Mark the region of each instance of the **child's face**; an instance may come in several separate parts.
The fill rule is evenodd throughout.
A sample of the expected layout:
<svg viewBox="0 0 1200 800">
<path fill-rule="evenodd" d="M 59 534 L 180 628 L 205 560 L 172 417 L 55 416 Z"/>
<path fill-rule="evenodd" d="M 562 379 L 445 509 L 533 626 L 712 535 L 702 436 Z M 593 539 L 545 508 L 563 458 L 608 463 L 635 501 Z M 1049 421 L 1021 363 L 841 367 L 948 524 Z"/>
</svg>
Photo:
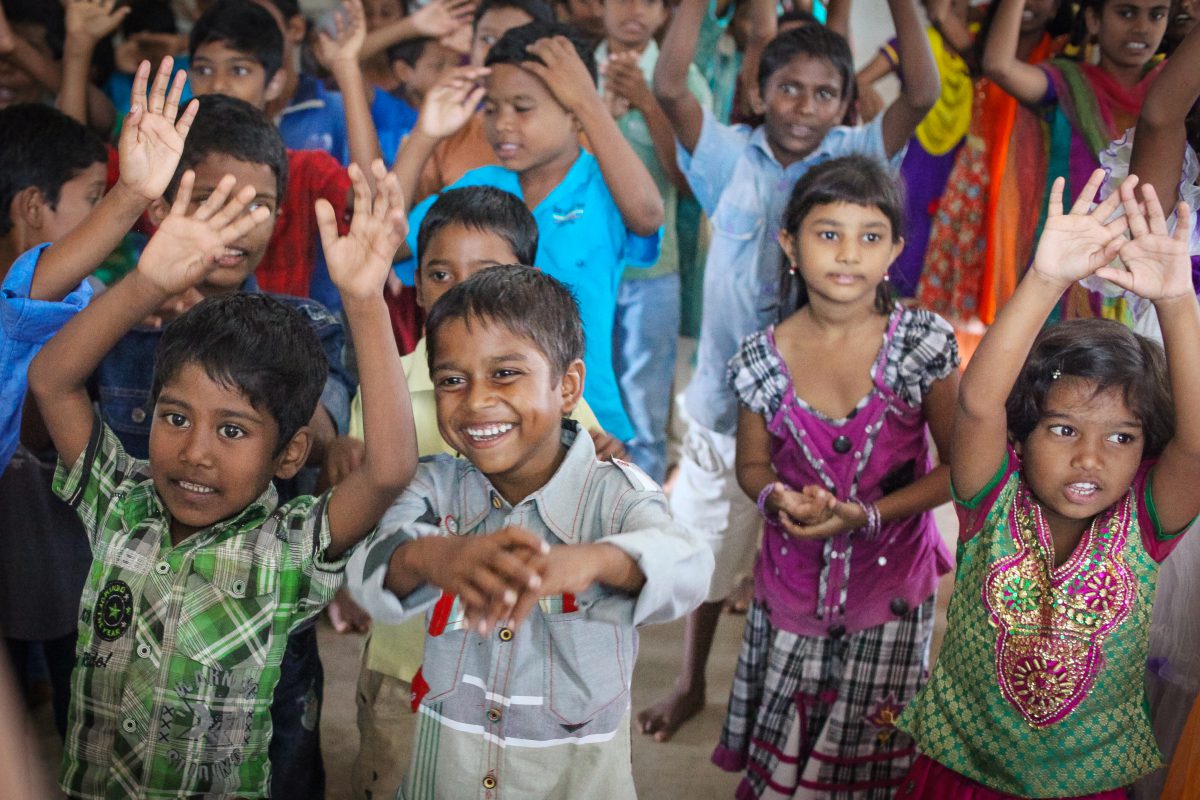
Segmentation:
<svg viewBox="0 0 1200 800">
<path fill-rule="evenodd" d="M 531 73 L 514 64 L 498 64 L 493 66 L 487 81 L 487 93 L 483 105 L 486 135 L 502 166 L 519 173 L 542 166 L 559 159 L 573 158 L 579 152 L 575 119 L 554 97 L 543 82 Z"/>
<path fill-rule="evenodd" d="M 424 48 L 420 56 L 412 66 L 398 60 L 392 63 L 393 74 L 404 86 L 410 97 L 419 105 L 427 92 L 447 70 L 458 64 L 458 53 L 437 42 L 428 42 Z"/>
<path fill-rule="evenodd" d="M 610 43 L 615 43 L 623 49 L 641 50 L 645 47 L 666 20 L 667 10 L 663 0 L 605 0 L 603 7 L 605 34 Z"/>
<path fill-rule="evenodd" d="M 533 22 L 531 15 L 517 8 L 505 7 L 488 10 L 477 22 L 473 36 L 470 58 L 471 66 L 482 67 L 491 48 L 506 31 Z"/>
<path fill-rule="evenodd" d="M 398 0 L 364 0 L 363 5 L 367 30 L 371 32 L 388 23 L 401 19 L 403 15 L 401 4 Z M 416 5 L 414 2 L 414 11 Z"/>
<path fill-rule="evenodd" d="M 1192 31 L 1200 17 L 1200 0 L 1173 0 L 1171 8 L 1170 17 L 1167 33 L 1167 38 L 1174 43 L 1179 43 Z"/>
<path fill-rule="evenodd" d="M 56 242 L 80 224 L 91 212 L 105 193 L 107 169 L 105 164 L 96 162 L 62 185 L 60 189 L 58 201 L 52 206 L 43 202 L 40 211 L 40 238 L 45 242 Z"/>
<path fill-rule="evenodd" d="M 1026 0 L 1022 15 L 1022 19 L 1020 31 L 1024 34 L 1043 31 L 1053 18 L 1058 8 L 1059 0 Z"/>
<path fill-rule="evenodd" d="M 278 207 L 276 175 L 268 165 L 237 160 L 228 155 L 213 153 L 204 158 L 195 166 L 195 180 L 189 213 L 193 211 L 209 197 L 222 178 L 228 174 L 235 175 L 238 187 L 252 184 L 257 194 L 245 213 L 259 206 L 266 206 L 271 212 L 268 224 L 257 225 L 247 234 L 229 245 L 218 260 L 218 267 L 196 288 L 206 297 L 238 291 L 261 262 L 273 233 Z M 156 207 L 165 215 L 167 206 L 163 204 Z"/>
<path fill-rule="evenodd" d="M 780 231 L 780 243 L 790 263 L 798 266 L 810 298 L 820 297 L 832 303 L 851 305 L 874 303 L 877 288 L 887 275 L 888 269 L 903 248 L 903 239 L 895 239 L 890 220 L 878 207 L 839 202 L 814 206 L 802 220 L 799 232 Z"/>
<path fill-rule="evenodd" d="M 499 324 L 477 318 L 450 320 L 437 332 L 436 358 L 431 375 L 434 384 L 439 430 L 444 440 L 476 466 L 510 502 L 517 502 L 545 485 L 559 465 L 564 451 L 561 444 L 561 421 L 576 405 L 583 391 L 584 369 L 581 361 L 574 362 L 561 377 L 557 375 L 543 352 L 531 341 Z"/>
<path fill-rule="evenodd" d="M 509 242 L 493 231 L 482 230 L 451 222 L 439 230 L 428 242 L 416 275 L 415 285 L 418 305 L 427 310 L 431 309 L 437 300 L 454 286 L 480 271 L 495 265 L 517 263 L 518 259 Z"/>
<path fill-rule="evenodd" d="M 593 39 L 602 38 L 605 34 L 604 11 L 604 0 L 563 0 L 563 7 L 566 12 L 566 21 L 578 28 L 584 35 Z"/>
<path fill-rule="evenodd" d="M 171 517 L 172 541 L 177 543 L 197 531 L 238 514 L 259 496 L 273 477 L 291 478 L 303 463 L 307 450 L 307 431 L 299 433 L 277 457 L 275 453 L 279 426 L 270 414 L 255 408 L 238 388 L 225 386 L 209 377 L 201 365 L 190 362 L 164 384 L 156 404 L 149 442 L 150 468 L 155 487 Z"/>
<path fill-rule="evenodd" d="M 267 76 L 263 65 L 249 54 L 229 48 L 223 42 L 215 41 L 200 45 L 195 52 L 189 76 L 193 91 L 196 96 L 211 94 L 223 94 L 243 100 L 261 110 L 270 102 L 278 97 L 282 84 L 282 70 L 274 76 Z"/>
<path fill-rule="evenodd" d="M 1119 68 L 1139 68 L 1148 63 L 1157 50 L 1166 31 L 1170 8 L 1168 0 L 1108 0 L 1098 14 L 1090 8 L 1084 12 L 1089 34 L 1096 38 L 1102 59 Z"/>
<path fill-rule="evenodd" d="M 42 101 L 45 91 L 41 86 L 29 73 L 7 58 L 0 57 L 0 109 L 22 103 L 36 103 Z M 10 27 L 15 35 L 29 43 L 36 50 L 44 56 L 51 57 L 51 52 L 46 42 L 46 34 L 43 26 L 29 23 L 12 23 Z"/>
<path fill-rule="evenodd" d="M 846 113 L 849 100 L 843 93 L 842 76 L 828 60 L 799 54 L 769 76 L 764 88 L 765 120 L 767 137 L 777 159 L 785 166 L 809 155 L 817 148 L 829 130 L 840 122 Z"/>
<path fill-rule="evenodd" d="M 1061 535 L 1080 533 L 1093 517 L 1116 502 L 1130 486 L 1142 459 L 1145 438 L 1139 418 L 1126 405 L 1122 388 L 1111 388 L 1097 393 L 1094 381 L 1065 377 L 1055 381 L 1046 397 L 1041 418 L 1026 440 L 1017 447 L 1026 481 L 1041 504 L 1051 530 Z"/>
</svg>

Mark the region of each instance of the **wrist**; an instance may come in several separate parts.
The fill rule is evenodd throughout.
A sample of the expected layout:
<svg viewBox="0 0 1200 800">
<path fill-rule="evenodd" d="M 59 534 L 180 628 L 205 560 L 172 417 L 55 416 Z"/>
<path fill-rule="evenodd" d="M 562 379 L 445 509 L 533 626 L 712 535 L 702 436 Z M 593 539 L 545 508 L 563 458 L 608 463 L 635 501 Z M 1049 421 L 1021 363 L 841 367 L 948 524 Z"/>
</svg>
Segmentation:
<svg viewBox="0 0 1200 800">
<path fill-rule="evenodd" d="M 126 180 L 123 174 L 102 199 L 101 203 L 109 203 L 115 206 L 123 216 L 129 217 L 129 225 L 131 226 L 157 196 L 153 197 L 148 196 Z"/>
<path fill-rule="evenodd" d="M 68 31 L 65 37 L 63 57 L 64 61 L 73 58 L 90 62 L 92 52 L 98 43 L 97 39 L 85 33 Z"/>
<path fill-rule="evenodd" d="M 1189 291 L 1169 297 L 1161 297 L 1151 302 L 1160 317 L 1183 312 L 1191 312 L 1197 304 L 1196 296 Z"/>
</svg>

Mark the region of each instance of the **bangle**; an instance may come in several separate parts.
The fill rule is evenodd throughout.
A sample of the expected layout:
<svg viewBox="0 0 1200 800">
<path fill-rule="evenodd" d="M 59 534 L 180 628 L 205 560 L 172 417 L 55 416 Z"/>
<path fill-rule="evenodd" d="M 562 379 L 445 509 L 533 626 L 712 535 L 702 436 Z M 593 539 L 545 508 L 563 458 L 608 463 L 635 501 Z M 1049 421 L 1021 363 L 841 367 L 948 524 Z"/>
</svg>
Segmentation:
<svg viewBox="0 0 1200 800">
<path fill-rule="evenodd" d="M 873 503 L 866 503 L 856 498 L 854 501 L 863 511 L 866 518 L 864 526 L 860 529 L 863 533 L 863 537 L 868 540 L 873 540 L 877 538 L 881 529 L 881 516 L 877 505 Z"/>
<path fill-rule="evenodd" d="M 760 492 L 757 499 L 757 507 L 763 519 L 770 519 L 766 506 L 766 499 L 773 493 L 777 486 L 779 486 L 778 482 L 771 482 L 764 487 Z"/>
</svg>

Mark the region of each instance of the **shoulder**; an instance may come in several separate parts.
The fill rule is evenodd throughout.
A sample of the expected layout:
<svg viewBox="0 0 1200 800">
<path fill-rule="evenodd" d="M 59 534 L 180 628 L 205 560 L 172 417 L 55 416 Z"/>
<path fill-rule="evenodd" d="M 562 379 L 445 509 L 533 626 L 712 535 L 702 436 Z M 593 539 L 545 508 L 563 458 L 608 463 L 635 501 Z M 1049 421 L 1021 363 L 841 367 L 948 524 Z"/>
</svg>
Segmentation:
<svg viewBox="0 0 1200 800">
<path fill-rule="evenodd" d="M 953 327 L 944 319 L 935 313 L 924 309 L 904 308 L 900 313 L 891 345 L 893 359 L 901 363 L 908 369 L 919 369 L 936 373 L 943 377 L 950 367 L 955 367 L 960 363 L 957 341 Z"/>
<path fill-rule="evenodd" d="M 341 321 L 334 315 L 320 302 L 309 298 L 302 298 L 290 295 L 271 293 L 271 297 L 289 306 L 303 314 L 312 326 L 316 328 L 322 328 L 326 326 L 334 326 L 341 327 Z"/>
<path fill-rule="evenodd" d="M 778 410 L 780 400 L 789 385 L 786 372 L 782 367 L 777 351 L 771 340 L 772 327 L 752 334 L 743 339 L 736 354 L 728 363 L 726 374 L 727 382 L 741 403 L 753 412 L 769 416 Z"/>
<path fill-rule="evenodd" d="M 334 156 L 323 150 L 304 149 L 302 150 L 288 150 L 288 189 L 286 193 L 291 194 L 293 188 L 311 187 L 326 195 L 330 191 L 343 191 L 351 185 L 347 171 Z"/>
<path fill-rule="evenodd" d="M 516 173 L 498 165 L 486 165 L 481 167 L 477 167 L 468 171 L 448 188 L 458 188 L 472 186 L 491 186 L 511 191 L 511 187 L 517 185 L 519 181 Z"/>
</svg>

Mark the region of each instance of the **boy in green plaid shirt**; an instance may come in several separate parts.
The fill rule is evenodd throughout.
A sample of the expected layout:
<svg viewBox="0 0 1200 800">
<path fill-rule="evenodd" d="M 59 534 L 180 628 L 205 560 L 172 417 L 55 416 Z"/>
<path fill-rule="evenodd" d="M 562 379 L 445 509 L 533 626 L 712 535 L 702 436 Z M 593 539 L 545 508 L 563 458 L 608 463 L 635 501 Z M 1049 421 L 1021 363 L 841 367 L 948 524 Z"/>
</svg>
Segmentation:
<svg viewBox="0 0 1200 800">
<path fill-rule="evenodd" d="M 94 414 L 85 385 L 96 365 L 123 334 L 173 296 L 194 286 L 222 264 L 229 246 L 270 216 L 247 185 L 234 195 L 234 178 L 227 175 L 204 202 L 191 203 L 194 173 L 185 172 L 170 213 L 146 248 L 134 272 L 93 302 L 48 343 L 30 368 L 29 382 L 61 458 L 53 488 L 76 508 L 89 534 L 94 560 L 81 603 L 76 665 L 60 784 L 68 796 L 80 798 L 159 798 L 201 795 L 264 797 L 269 794 L 270 707 L 288 632 L 326 606 L 341 584 L 345 556 L 372 528 L 415 472 L 416 451 L 411 409 L 381 290 L 406 229 L 398 182 L 376 162 L 374 195 L 362 170 L 350 167 L 356 207 L 348 236 L 339 238 L 333 208 L 320 200 L 316 212 L 330 274 L 343 298 L 362 379 L 366 450 L 363 465 L 327 494 L 279 504 L 271 478 L 290 478 L 304 464 L 310 444 L 308 425 L 329 369 L 319 342 L 300 312 L 266 296 L 237 294 L 204 300 L 165 331 L 156 359 L 149 461 L 133 460 Z"/>
</svg>

